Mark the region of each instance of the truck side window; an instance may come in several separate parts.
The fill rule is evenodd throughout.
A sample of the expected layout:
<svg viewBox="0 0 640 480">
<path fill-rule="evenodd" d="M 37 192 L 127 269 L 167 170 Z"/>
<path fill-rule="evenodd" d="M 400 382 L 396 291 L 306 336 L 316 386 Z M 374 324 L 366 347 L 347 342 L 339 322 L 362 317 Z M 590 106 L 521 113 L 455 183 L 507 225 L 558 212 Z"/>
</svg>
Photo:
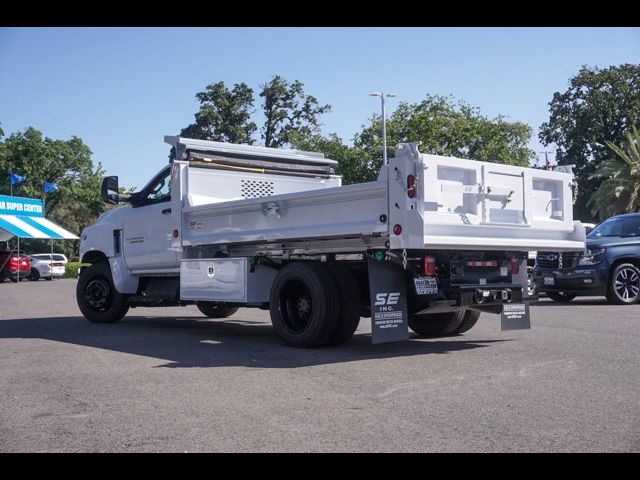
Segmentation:
<svg viewBox="0 0 640 480">
<path fill-rule="evenodd" d="M 150 187 L 146 196 L 144 204 L 146 205 L 159 203 L 171 200 L 171 192 L 170 187 L 171 171 L 172 170 L 168 169 L 165 174 L 158 179 L 155 184 Z"/>
</svg>

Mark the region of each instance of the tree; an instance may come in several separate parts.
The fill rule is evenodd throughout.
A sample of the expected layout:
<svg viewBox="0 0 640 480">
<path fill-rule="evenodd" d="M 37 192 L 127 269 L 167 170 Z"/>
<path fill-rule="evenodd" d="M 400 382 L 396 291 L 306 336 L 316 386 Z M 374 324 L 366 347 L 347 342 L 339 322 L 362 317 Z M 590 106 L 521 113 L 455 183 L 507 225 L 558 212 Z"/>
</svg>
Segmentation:
<svg viewBox="0 0 640 480">
<path fill-rule="evenodd" d="M 200 103 L 199 111 L 195 115 L 195 122 L 181 130 L 181 135 L 190 138 L 236 143 L 254 144 L 256 140 L 254 136 L 258 129 L 256 123 L 250 119 L 254 111 L 254 101 L 253 90 L 244 83 L 236 84 L 230 91 L 222 81 L 207 86 L 206 90 L 195 94 Z M 311 137 L 319 132 L 319 115 L 330 111 L 330 105 L 320 105 L 315 97 L 304 92 L 303 84 L 298 79 L 291 83 L 276 74 L 268 83 L 261 85 L 259 96 L 263 98 L 262 110 L 264 114 L 264 123 L 260 130 L 264 145 L 268 147 L 282 147 L 290 144 L 294 138 Z"/>
<path fill-rule="evenodd" d="M 362 149 L 345 145 L 340 137 L 336 133 L 332 133 L 325 137 L 319 134 L 306 137 L 292 137 L 291 142 L 294 148 L 309 151 L 320 152 L 324 153 L 325 157 L 331 159 L 338 161 L 338 165 L 336 174 L 342 175 L 343 184 L 357 183 L 371 179 L 370 167 L 367 163 L 362 161 L 366 154 Z"/>
<path fill-rule="evenodd" d="M 331 105 L 320 105 L 315 97 L 304 92 L 303 85 L 300 81 L 296 80 L 291 84 L 277 74 L 268 83 L 261 85 L 261 91 L 260 95 L 263 99 L 262 107 L 266 119 L 262 132 L 265 146 L 278 148 L 291 143 L 292 137 L 301 138 L 310 137 L 319 131 L 319 123 L 318 116 L 331 110 Z"/>
<path fill-rule="evenodd" d="M 534 157 L 534 153 L 527 145 L 533 131 L 529 126 L 521 122 L 508 122 L 502 115 L 492 119 L 482 115 L 478 109 L 470 106 L 461 100 L 456 102 L 453 98 L 428 94 L 422 102 L 414 103 L 401 102 L 387 122 L 387 136 L 388 156 L 392 156 L 396 143 L 421 141 L 420 151 L 427 153 L 516 165 L 527 166 Z M 370 121 L 354 138 L 354 147 L 363 153 L 358 167 L 353 170 L 364 172 L 361 180 L 371 181 L 375 179 L 382 163 L 381 117 L 375 114 Z"/>
<path fill-rule="evenodd" d="M 590 213 L 602 220 L 611 216 L 623 213 L 631 213 L 640 211 L 640 134 L 634 125 L 630 130 L 625 132 L 623 146 L 618 146 L 610 142 L 606 144 L 615 155 L 603 160 L 594 174 L 589 177 L 603 180 L 598 188 L 589 199 L 589 205 L 593 206 Z"/>
<path fill-rule="evenodd" d="M 30 127 L 23 131 L 12 134 L 0 143 L 0 169 L 2 181 L 0 181 L 0 194 L 10 194 L 9 182 L 6 174 L 9 170 L 27 177 L 24 182 L 14 186 L 14 195 L 36 198 L 43 198 L 42 186 L 45 181 L 56 184 L 59 190 L 46 194 L 45 215 L 76 234 L 93 222 L 104 210 L 100 195 L 100 185 L 103 173 L 100 163 L 96 168 L 91 159 L 92 150 L 79 138 L 74 136 L 69 140 L 55 140 L 44 136 L 36 129 Z M 42 241 L 32 240 L 24 243 L 25 247 L 36 252 L 48 247 Z M 71 256 L 75 246 L 70 242 L 59 242 L 59 248 Z"/>
<path fill-rule="evenodd" d="M 620 144 L 623 140 L 624 132 L 633 126 L 640 124 L 640 64 L 625 64 L 602 69 L 583 66 L 576 75 L 569 80 L 569 88 L 563 93 L 555 92 L 550 103 L 550 119 L 541 125 L 539 135 L 540 141 L 547 146 L 555 143 L 557 164 L 575 164 L 579 190 L 576 211 L 577 217 L 586 220 L 591 220 L 591 213 L 587 207 L 587 201 L 598 187 L 602 177 L 592 175 L 602 161 L 606 160 L 610 154 L 607 143 Z"/>
<path fill-rule="evenodd" d="M 205 90 L 195 94 L 200 103 L 199 111 L 195 115 L 195 122 L 181 130 L 181 135 L 190 138 L 243 144 L 253 144 L 253 135 L 258 128 L 251 118 L 253 103 L 253 90 L 244 83 L 235 84 L 232 90 L 227 89 L 222 81 L 207 86 Z"/>
</svg>

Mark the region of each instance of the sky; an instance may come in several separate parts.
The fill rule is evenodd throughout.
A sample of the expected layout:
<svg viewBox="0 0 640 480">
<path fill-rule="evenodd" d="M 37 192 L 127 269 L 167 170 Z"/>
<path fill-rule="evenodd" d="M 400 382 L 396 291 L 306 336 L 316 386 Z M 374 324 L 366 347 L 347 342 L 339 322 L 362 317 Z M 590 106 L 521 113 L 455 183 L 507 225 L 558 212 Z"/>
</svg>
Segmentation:
<svg viewBox="0 0 640 480">
<path fill-rule="evenodd" d="M 323 133 L 336 132 L 347 143 L 373 113 L 379 113 L 380 100 L 367 94 L 376 91 L 392 92 L 398 97 L 388 100 L 388 114 L 399 101 L 417 102 L 427 94 L 452 95 L 478 108 L 489 117 L 500 115 L 529 124 L 534 131 L 530 145 L 538 154 L 545 149 L 538 141 L 538 127 L 548 119 L 548 105 L 554 92 L 567 90 L 569 78 L 583 65 L 603 67 L 625 63 L 640 63 L 640 28 L 382 28 L 360 27 L 320 28 L 233 28 L 0 28 L 0 125 L 7 135 L 32 125 L 50 138 L 65 139 L 78 135 L 92 149 L 94 162 L 100 162 L 108 174 L 120 176 L 120 185 L 141 188 L 167 161 L 169 146 L 163 143 L 163 135 L 175 135 L 192 121 L 199 104 L 194 95 L 211 83 L 223 81 L 229 86 L 243 81 L 256 90 L 275 74 L 304 82 L 305 90 L 333 110 L 321 118 Z"/>
</svg>

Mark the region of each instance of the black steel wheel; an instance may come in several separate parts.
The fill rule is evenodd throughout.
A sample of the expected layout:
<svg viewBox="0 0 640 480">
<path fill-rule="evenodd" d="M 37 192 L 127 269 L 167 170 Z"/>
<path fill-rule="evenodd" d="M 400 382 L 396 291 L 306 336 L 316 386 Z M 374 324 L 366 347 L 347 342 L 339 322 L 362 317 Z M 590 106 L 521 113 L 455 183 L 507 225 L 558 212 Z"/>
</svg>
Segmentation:
<svg viewBox="0 0 640 480">
<path fill-rule="evenodd" d="M 270 296 L 270 316 L 276 333 L 289 345 L 297 347 L 317 347 L 326 344 L 336 330 L 340 313 L 340 304 L 338 290 L 335 283 L 328 270 L 320 263 L 299 261 L 291 263 L 284 267 L 279 273 L 272 286 Z"/>
<path fill-rule="evenodd" d="M 78 305 L 82 313 L 89 321 L 97 323 L 113 323 L 123 318 L 129 308 L 128 300 L 126 295 L 118 292 L 115 288 L 112 279 L 109 265 L 105 263 L 97 263 L 83 270 L 78 281 L 76 291 L 76 297 Z"/>
</svg>

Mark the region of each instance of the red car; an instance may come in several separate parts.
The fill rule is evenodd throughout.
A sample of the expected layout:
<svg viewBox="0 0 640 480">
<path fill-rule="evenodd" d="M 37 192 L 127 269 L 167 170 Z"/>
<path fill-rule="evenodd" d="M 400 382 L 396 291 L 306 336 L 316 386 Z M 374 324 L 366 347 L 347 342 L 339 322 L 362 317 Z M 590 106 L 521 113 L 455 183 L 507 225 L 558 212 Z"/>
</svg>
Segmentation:
<svg viewBox="0 0 640 480">
<path fill-rule="evenodd" d="M 15 251 L 7 250 L 0 250 L 0 282 L 3 282 L 6 278 L 10 278 L 12 281 L 17 282 L 18 278 L 27 278 L 31 273 L 31 267 L 30 260 L 27 256 L 21 255 L 19 257 Z"/>
</svg>

